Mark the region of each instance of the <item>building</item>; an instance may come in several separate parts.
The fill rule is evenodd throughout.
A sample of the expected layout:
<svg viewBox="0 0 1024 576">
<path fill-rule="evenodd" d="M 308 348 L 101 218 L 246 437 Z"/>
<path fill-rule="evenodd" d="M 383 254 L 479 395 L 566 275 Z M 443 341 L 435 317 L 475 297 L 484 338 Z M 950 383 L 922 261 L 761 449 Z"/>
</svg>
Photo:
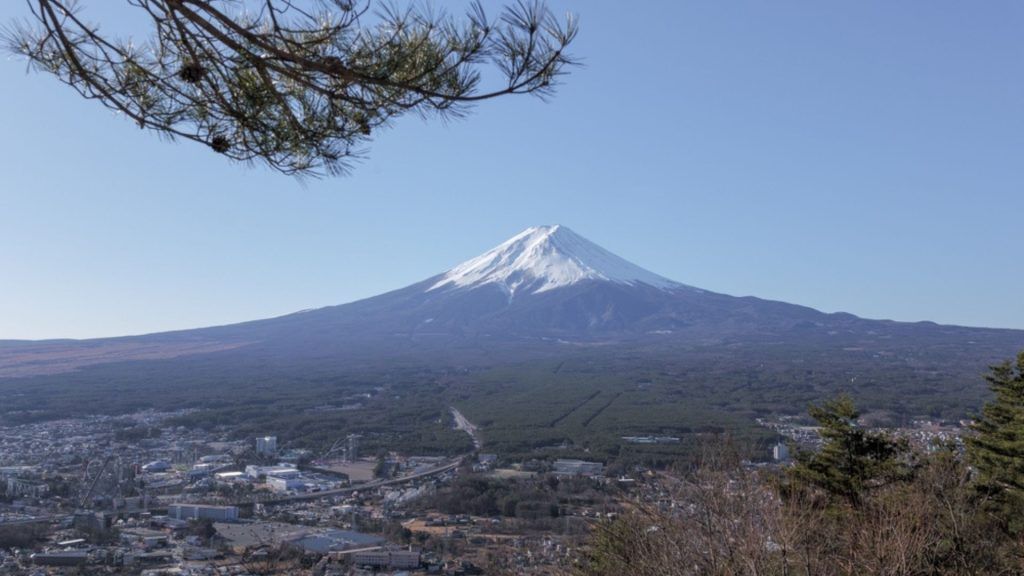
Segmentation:
<svg viewBox="0 0 1024 576">
<path fill-rule="evenodd" d="M 478 454 L 478 463 L 473 465 L 473 470 L 479 472 L 487 471 L 493 469 L 497 462 L 497 454 Z"/>
<path fill-rule="evenodd" d="M 168 506 L 168 517 L 179 520 L 209 519 L 220 522 L 234 522 L 238 520 L 239 516 L 239 511 L 237 507 L 231 506 L 218 506 L 195 504 L 173 504 Z"/>
<path fill-rule="evenodd" d="M 285 539 L 288 543 L 309 552 L 325 554 L 341 552 L 352 550 L 365 550 L 369 548 L 378 548 L 386 543 L 386 539 L 375 535 L 335 529 L 320 529 L 309 531 L 302 531 L 289 535 Z"/>
<path fill-rule="evenodd" d="M 421 554 L 419 550 L 394 550 L 381 549 L 356 552 L 352 556 L 353 564 L 360 567 L 382 568 L 392 570 L 415 569 L 420 567 L 421 561 Z"/>
<path fill-rule="evenodd" d="M 5 478 L 17 476 L 34 476 L 38 474 L 38 470 L 34 467 L 30 466 L 5 466 L 0 468 L 0 478 Z"/>
<path fill-rule="evenodd" d="M 679 437 L 663 436 L 623 436 L 622 439 L 628 443 L 637 444 L 677 444 L 681 441 Z"/>
<path fill-rule="evenodd" d="M 244 473 L 250 478 L 255 480 L 262 476 L 267 477 L 274 476 L 280 478 L 296 478 L 300 476 L 300 471 L 292 466 L 265 466 L 247 465 Z"/>
<path fill-rule="evenodd" d="M 145 549 L 150 550 L 159 547 L 167 547 L 169 540 L 169 535 L 162 531 L 154 530 L 143 528 L 128 528 L 120 530 L 120 538 L 122 542 L 128 545 L 139 545 Z"/>
<path fill-rule="evenodd" d="M 89 563 L 91 559 L 88 550 L 73 550 L 71 551 L 56 551 L 35 553 L 31 557 L 33 563 L 40 566 L 58 566 L 62 567 L 79 566 L 83 566 Z"/>
<path fill-rule="evenodd" d="M 565 459 L 559 459 L 554 462 L 553 469 L 553 473 L 557 475 L 576 476 L 599 476 L 603 474 L 603 464 L 598 462 L 591 462 L 579 460 Z"/>
<path fill-rule="evenodd" d="M 267 436 L 256 439 L 256 453 L 264 455 L 274 455 L 277 451 L 277 436 Z"/>
<path fill-rule="evenodd" d="M 772 451 L 772 456 L 775 461 L 780 462 L 787 462 L 790 456 L 789 449 L 786 443 L 780 442 L 773 446 Z"/>
<path fill-rule="evenodd" d="M 83 512 L 76 512 L 73 517 L 72 522 L 73 527 L 81 531 L 101 533 L 105 532 L 113 526 L 113 519 L 112 515 L 100 512 Z"/>
<path fill-rule="evenodd" d="M 145 473 L 155 473 L 166 472 L 172 469 L 171 464 L 166 461 L 162 460 L 158 460 L 146 464 L 142 466 L 142 471 Z"/>
<path fill-rule="evenodd" d="M 212 463 L 198 463 L 189 470 L 188 475 L 190 479 L 194 479 L 206 477 L 211 475 L 215 469 L 217 469 L 223 465 Z"/>
<path fill-rule="evenodd" d="M 266 476 L 266 485 L 276 492 L 285 492 L 304 489 L 306 485 L 305 481 L 298 478 L 271 476 Z"/>
<path fill-rule="evenodd" d="M 41 482 L 16 478 L 8 478 L 6 488 L 8 496 L 17 497 L 43 498 L 49 491 L 49 486 Z"/>
</svg>

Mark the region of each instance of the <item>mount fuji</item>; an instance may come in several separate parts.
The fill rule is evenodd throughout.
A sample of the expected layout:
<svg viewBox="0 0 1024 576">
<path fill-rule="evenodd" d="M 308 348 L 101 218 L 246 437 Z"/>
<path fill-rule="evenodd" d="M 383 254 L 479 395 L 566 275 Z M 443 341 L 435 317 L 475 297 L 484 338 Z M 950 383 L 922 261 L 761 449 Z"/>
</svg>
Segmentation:
<svg viewBox="0 0 1024 576">
<path fill-rule="evenodd" d="M 869 362 L 880 357 L 939 370 L 952 365 L 978 373 L 988 364 L 1008 357 L 1024 346 L 1024 331 L 958 327 L 864 319 L 845 313 L 830 314 L 794 304 L 714 293 L 670 280 L 626 261 L 561 225 L 531 227 L 496 247 L 445 272 L 412 285 L 365 300 L 239 324 L 138 336 L 77 341 L 65 340 L 0 342 L 0 379 L 73 372 L 95 365 L 131 361 L 201 358 L 205 366 L 244 358 L 293 366 L 342 367 L 372 365 L 401 358 L 410 362 L 468 364 L 527 359 L 536 355 L 553 356 L 586 349 L 629 350 L 677 356 L 695 351 L 727 357 L 741 352 L 755 362 L 765 354 L 816 357 L 860 353 Z"/>
<path fill-rule="evenodd" d="M 478 257 L 467 261 L 446 272 L 429 290 L 435 290 L 450 287 L 468 288 L 494 285 L 505 290 L 511 300 L 517 292 L 533 294 L 570 286 L 583 281 L 602 281 L 627 285 L 645 284 L 649 286 L 670 290 L 686 287 L 677 283 L 647 271 L 611 253 L 563 226 L 555 225 L 530 228 Z"/>
</svg>

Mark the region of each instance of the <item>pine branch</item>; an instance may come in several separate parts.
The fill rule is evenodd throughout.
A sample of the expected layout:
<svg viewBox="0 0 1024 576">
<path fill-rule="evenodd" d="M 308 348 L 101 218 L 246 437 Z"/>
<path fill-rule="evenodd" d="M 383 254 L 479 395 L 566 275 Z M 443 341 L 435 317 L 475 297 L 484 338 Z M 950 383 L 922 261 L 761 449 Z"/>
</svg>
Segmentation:
<svg viewBox="0 0 1024 576">
<path fill-rule="evenodd" d="M 28 0 L 31 16 L 27 23 L 7 27 L 2 34 L 9 50 L 28 58 L 35 69 L 52 74 L 81 94 L 166 137 L 198 141 L 233 160 L 262 163 L 288 175 L 345 174 L 376 131 L 409 112 L 424 116 L 461 116 L 476 102 L 514 94 L 551 95 L 559 80 L 576 61 L 566 52 L 579 30 L 571 15 L 561 24 L 539 0 L 512 4 L 492 23 L 479 2 L 473 4 L 461 20 L 419 4 L 400 11 L 392 4 L 373 11 L 373 0 L 129 0 L 129 5 L 146 13 L 152 25 L 152 37 L 144 44 L 108 37 L 83 19 L 75 0 Z M 482 77 L 493 77 L 496 70 L 504 79 L 484 90 Z"/>
</svg>

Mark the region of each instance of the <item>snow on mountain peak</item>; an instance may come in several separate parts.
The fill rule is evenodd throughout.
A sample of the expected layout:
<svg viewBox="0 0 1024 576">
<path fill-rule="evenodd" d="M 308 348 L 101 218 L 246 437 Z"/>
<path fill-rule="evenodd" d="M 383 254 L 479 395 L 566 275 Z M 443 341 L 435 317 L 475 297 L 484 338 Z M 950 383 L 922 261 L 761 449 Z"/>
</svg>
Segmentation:
<svg viewBox="0 0 1024 576">
<path fill-rule="evenodd" d="M 519 293 L 535 294 L 589 280 L 599 280 L 631 285 L 641 283 L 662 289 L 676 289 L 684 286 L 641 268 L 611 253 L 561 225 L 530 227 L 498 246 L 449 270 L 428 291 L 447 287 L 460 288 L 494 284 L 506 290 L 511 297 Z"/>
</svg>

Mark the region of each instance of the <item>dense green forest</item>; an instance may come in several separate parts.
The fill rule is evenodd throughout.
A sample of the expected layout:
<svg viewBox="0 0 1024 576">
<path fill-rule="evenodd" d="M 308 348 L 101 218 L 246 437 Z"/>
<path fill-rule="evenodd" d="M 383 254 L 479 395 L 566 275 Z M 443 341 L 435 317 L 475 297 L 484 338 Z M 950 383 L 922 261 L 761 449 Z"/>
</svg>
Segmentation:
<svg viewBox="0 0 1024 576">
<path fill-rule="evenodd" d="M 763 456 L 774 437 L 755 422 L 758 417 L 804 414 L 808 405 L 845 392 L 876 422 L 895 426 L 915 417 L 961 418 L 976 413 L 989 395 L 979 374 L 966 370 L 948 374 L 886 358 L 866 358 L 864 352 L 793 351 L 764 345 L 753 354 L 738 342 L 732 350 L 689 348 L 674 354 L 641 346 L 601 350 L 585 349 L 519 361 L 497 358 L 491 363 L 458 364 L 456 355 L 425 363 L 422 358 L 399 357 L 372 366 L 333 360 L 292 362 L 247 354 L 203 356 L 96 366 L 65 374 L 0 380 L 4 403 L 0 411 L 0 423 L 5 425 L 91 414 L 123 414 L 145 409 L 188 412 L 173 423 L 219 430 L 239 438 L 276 433 L 285 446 L 322 451 L 344 434 L 362 433 L 366 450 L 432 454 L 465 453 L 472 448 L 466 434 L 452 429 L 448 407 L 455 406 L 481 428 L 486 451 L 498 453 L 507 461 L 541 458 L 581 457 L 615 463 L 660 465 L 692 456 L 701 435 L 728 430 L 737 438 L 759 447 Z M 624 444 L 621 435 L 666 435 L 680 438 L 679 444 L 651 445 Z"/>
</svg>

